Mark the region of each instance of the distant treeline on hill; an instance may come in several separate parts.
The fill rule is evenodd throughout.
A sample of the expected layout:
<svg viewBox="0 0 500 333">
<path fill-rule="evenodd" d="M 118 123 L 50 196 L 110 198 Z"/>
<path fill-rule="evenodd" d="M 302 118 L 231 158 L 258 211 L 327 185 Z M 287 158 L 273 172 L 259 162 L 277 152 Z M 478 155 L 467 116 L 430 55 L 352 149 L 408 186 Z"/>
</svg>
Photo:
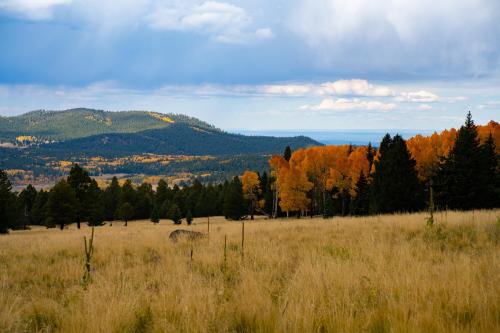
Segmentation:
<svg viewBox="0 0 500 333">
<path fill-rule="evenodd" d="M 144 183 L 135 188 L 129 180 L 121 186 L 115 177 L 107 188 L 101 190 L 88 173 L 77 164 L 73 166 L 67 179 L 61 180 L 50 191 L 38 190 L 30 185 L 20 193 L 13 193 L 6 173 L 0 170 L 0 232 L 7 232 L 9 228 L 25 228 L 32 224 L 64 228 L 66 224 L 86 222 L 90 225 L 102 225 L 104 221 L 122 220 L 149 219 L 155 223 L 165 218 L 180 224 L 183 218 L 190 224 L 193 217 L 221 215 L 234 221 L 260 214 L 270 217 L 322 215 L 326 217 L 338 215 L 361 215 L 418 211 L 428 208 L 463 210 L 500 207 L 500 174 L 498 148 L 500 134 L 497 123 L 492 122 L 486 126 L 476 127 L 469 112 L 465 124 L 458 130 L 447 131 L 428 137 L 416 136 L 407 142 L 400 136 L 385 135 L 377 150 L 369 146 L 320 146 L 292 151 L 288 146 L 282 156 L 274 156 L 269 160 L 271 174 L 249 171 L 224 183 L 203 185 L 199 180 L 188 186 L 170 188 L 165 181 L 160 180 L 155 191 L 151 184 Z"/>
</svg>

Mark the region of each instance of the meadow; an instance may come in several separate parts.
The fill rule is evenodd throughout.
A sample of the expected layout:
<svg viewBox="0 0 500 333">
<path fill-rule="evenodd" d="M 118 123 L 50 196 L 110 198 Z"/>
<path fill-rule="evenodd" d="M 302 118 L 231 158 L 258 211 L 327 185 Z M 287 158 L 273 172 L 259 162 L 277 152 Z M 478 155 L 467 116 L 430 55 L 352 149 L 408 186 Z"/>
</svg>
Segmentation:
<svg viewBox="0 0 500 333">
<path fill-rule="evenodd" d="M 169 240 L 169 233 L 178 228 L 207 232 L 206 218 L 194 220 L 193 226 L 176 226 L 164 219 L 157 226 L 148 221 L 130 222 L 126 228 L 119 222 L 95 228 L 94 253 L 91 264 L 91 281 L 84 285 L 84 236 L 90 236 L 90 228 L 77 229 L 71 225 L 64 231 L 37 227 L 0 236 L 0 332 L 374 332 L 500 332 L 500 209 L 469 212 L 442 212 L 436 214 L 434 227 L 426 227 L 426 213 L 361 217 L 267 220 L 245 221 L 244 251 L 241 244 L 242 224 L 211 217 L 209 238 L 194 241 L 184 240 L 174 243 Z"/>
</svg>

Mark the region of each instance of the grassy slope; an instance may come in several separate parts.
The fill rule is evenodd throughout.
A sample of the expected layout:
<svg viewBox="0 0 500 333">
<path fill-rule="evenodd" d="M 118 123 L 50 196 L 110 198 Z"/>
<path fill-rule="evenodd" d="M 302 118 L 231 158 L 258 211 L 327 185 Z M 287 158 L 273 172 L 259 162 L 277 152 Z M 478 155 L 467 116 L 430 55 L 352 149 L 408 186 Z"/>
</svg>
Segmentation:
<svg viewBox="0 0 500 333">
<path fill-rule="evenodd" d="M 168 127 L 170 123 L 157 118 L 149 112 L 141 111 L 108 112 L 99 110 L 87 109 L 73 109 L 62 111 L 34 111 L 19 116 L 11 117 L 0 117 L 0 140 L 12 140 L 21 135 L 31 135 L 40 138 L 55 140 L 63 140 L 79 138 L 94 135 L 108 133 L 131 133 L 151 129 L 158 129 Z M 182 115 L 169 114 L 162 116 L 167 116 L 176 122 L 180 122 L 192 124 L 205 128 L 213 128 L 209 125 L 196 119 Z M 154 114 L 158 116 L 161 114 Z"/>
<path fill-rule="evenodd" d="M 0 238 L 0 331 L 30 331 L 43 330 L 66 332 L 164 331 L 169 332 L 445 332 L 500 332 L 500 225 L 497 221 L 500 210 L 478 212 L 437 214 L 437 226 L 431 230 L 425 228 L 425 214 L 401 215 L 360 218 L 311 219 L 251 222 L 245 225 L 245 259 L 240 258 L 240 224 L 212 218 L 210 241 L 170 243 L 168 233 L 176 228 L 164 220 L 157 227 L 148 222 L 130 222 L 126 229 L 119 222 L 96 229 L 92 284 L 85 291 L 81 285 L 83 270 L 83 235 L 89 235 L 89 228 L 78 231 L 73 227 L 64 231 L 40 229 L 16 232 Z M 227 268 L 223 266 L 223 235 L 228 237 Z M 195 221 L 193 230 L 206 231 L 205 219 Z M 193 262 L 189 260 L 191 247 L 194 252 Z"/>
</svg>

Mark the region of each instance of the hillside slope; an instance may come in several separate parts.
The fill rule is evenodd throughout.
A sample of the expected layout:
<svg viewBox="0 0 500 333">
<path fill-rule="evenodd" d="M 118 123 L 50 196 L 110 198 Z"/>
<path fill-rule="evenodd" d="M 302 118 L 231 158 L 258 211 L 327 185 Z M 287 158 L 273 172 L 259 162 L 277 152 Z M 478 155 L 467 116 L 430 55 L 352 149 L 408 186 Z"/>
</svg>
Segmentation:
<svg viewBox="0 0 500 333">
<path fill-rule="evenodd" d="M 176 123 L 184 123 L 207 129 L 214 129 L 214 127 L 197 119 L 183 115 L 170 114 L 142 111 L 131 111 L 113 112 L 81 108 L 61 111 L 48 111 L 42 110 L 30 112 L 22 115 L 10 117 L 0 117 L 0 141 L 15 141 L 17 137 L 34 137 L 37 141 L 50 140 L 67 140 L 108 133 L 132 133 L 152 129 L 161 129 Z"/>
<path fill-rule="evenodd" d="M 151 153 L 169 155 L 218 155 L 261 154 L 280 153 L 289 144 L 293 149 L 321 144 L 304 136 L 282 138 L 261 136 L 249 136 L 227 133 L 214 128 L 202 127 L 185 123 L 173 123 L 169 126 L 164 128 L 124 134 L 120 133 L 103 134 L 33 147 L 32 151 L 39 154 L 55 156 L 62 158 L 78 155 L 111 157 L 116 156 L 125 156 L 133 154 Z"/>
</svg>

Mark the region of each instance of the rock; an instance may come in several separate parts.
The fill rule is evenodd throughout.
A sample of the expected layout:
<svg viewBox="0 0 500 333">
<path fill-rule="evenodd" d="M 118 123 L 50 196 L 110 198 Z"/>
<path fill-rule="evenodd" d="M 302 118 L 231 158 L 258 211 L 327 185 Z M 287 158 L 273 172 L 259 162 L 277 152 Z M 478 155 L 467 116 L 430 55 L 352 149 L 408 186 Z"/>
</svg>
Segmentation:
<svg viewBox="0 0 500 333">
<path fill-rule="evenodd" d="M 190 240 L 195 240 L 206 237 L 205 236 L 205 234 L 200 232 L 191 231 L 187 230 L 177 229 L 170 233 L 169 238 L 174 242 L 175 242 L 181 238 L 186 238 Z"/>
</svg>

